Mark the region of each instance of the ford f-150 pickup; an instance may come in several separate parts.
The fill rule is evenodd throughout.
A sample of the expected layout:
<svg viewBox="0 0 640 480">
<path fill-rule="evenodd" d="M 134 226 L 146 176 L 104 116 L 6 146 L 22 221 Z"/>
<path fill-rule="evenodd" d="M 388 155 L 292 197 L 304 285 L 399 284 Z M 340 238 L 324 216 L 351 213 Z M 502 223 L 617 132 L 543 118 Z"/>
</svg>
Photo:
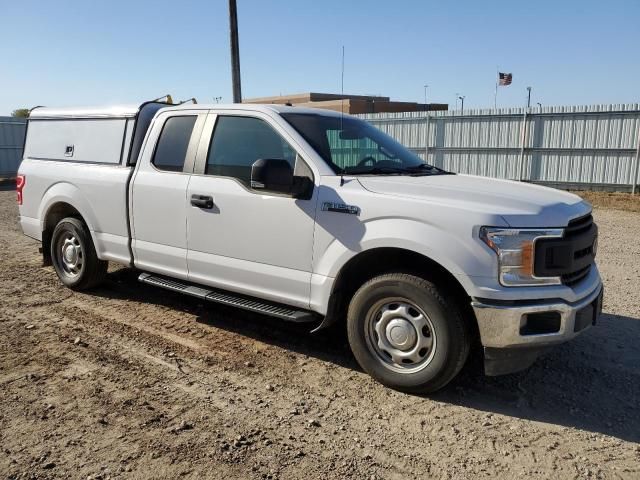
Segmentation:
<svg viewBox="0 0 640 480">
<path fill-rule="evenodd" d="M 66 109 L 40 108 L 32 110 L 16 187 L 23 233 L 41 242 L 45 265 L 52 265 L 61 281 L 72 289 L 84 290 L 97 286 L 106 275 L 108 261 L 139 269 L 139 281 L 177 292 L 295 322 L 315 322 L 316 329 L 344 321 L 352 352 L 363 369 L 385 385 L 404 391 L 436 391 L 452 380 L 464 365 L 474 344 L 482 347 L 485 374 L 496 375 L 524 369 L 547 347 L 565 342 L 595 324 L 601 310 L 603 286 L 595 263 L 597 232 L 589 204 L 573 194 L 526 183 L 455 174 L 432 165 L 362 119 L 327 111 L 275 105 L 169 105 L 152 102 L 133 107 Z"/>
</svg>

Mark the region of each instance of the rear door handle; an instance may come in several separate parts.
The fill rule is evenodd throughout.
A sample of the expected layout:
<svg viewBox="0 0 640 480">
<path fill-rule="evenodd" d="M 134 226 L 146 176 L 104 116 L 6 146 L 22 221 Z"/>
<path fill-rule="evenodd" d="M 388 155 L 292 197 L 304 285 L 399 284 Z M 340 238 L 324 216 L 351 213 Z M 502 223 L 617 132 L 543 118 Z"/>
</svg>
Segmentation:
<svg viewBox="0 0 640 480">
<path fill-rule="evenodd" d="M 205 209 L 212 209 L 214 205 L 213 199 L 211 196 L 199 195 L 195 194 L 191 196 L 191 205 L 197 207 Z"/>
</svg>

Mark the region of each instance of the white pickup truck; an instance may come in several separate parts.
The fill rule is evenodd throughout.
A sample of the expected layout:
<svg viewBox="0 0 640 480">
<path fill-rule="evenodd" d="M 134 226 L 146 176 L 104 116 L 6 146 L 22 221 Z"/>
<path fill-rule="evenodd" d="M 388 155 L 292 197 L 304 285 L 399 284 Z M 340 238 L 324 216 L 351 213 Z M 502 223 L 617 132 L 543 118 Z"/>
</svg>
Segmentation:
<svg viewBox="0 0 640 480">
<path fill-rule="evenodd" d="M 322 110 L 263 105 L 166 105 L 152 102 L 130 108 L 63 109 L 35 108 L 31 113 L 17 184 L 20 221 L 25 234 L 41 241 L 45 264 L 52 264 L 61 281 L 74 290 L 95 287 L 106 276 L 108 260 L 141 270 L 140 281 L 185 294 L 298 322 L 317 322 L 316 329 L 344 321 L 353 354 L 363 369 L 383 384 L 405 391 L 434 391 L 446 385 L 463 367 L 473 344 L 483 346 L 485 374 L 498 375 L 527 368 L 544 348 L 569 340 L 595 323 L 601 310 L 603 286 L 595 263 L 597 228 L 592 219 L 590 205 L 573 194 L 524 183 L 454 174 L 430 165 L 385 134 L 360 119 Z"/>
</svg>

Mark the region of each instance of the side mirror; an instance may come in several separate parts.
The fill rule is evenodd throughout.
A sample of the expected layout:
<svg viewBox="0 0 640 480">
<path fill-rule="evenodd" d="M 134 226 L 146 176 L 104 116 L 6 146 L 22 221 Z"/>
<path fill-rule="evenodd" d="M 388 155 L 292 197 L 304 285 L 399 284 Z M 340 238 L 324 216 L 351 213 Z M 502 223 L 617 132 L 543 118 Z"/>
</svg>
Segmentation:
<svg viewBox="0 0 640 480">
<path fill-rule="evenodd" d="M 306 176 L 294 176 L 293 178 L 292 195 L 294 198 L 304 200 L 310 200 L 312 197 L 314 184 L 312 179 Z"/>
<path fill-rule="evenodd" d="M 289 162 L 283 159 L 259 159 L 253 163 L 251 170 L 251 187 L 258 190 L 262 190 L 279 193 L 291 194 L 293 185 L 293 170 Z"/>
</svg>

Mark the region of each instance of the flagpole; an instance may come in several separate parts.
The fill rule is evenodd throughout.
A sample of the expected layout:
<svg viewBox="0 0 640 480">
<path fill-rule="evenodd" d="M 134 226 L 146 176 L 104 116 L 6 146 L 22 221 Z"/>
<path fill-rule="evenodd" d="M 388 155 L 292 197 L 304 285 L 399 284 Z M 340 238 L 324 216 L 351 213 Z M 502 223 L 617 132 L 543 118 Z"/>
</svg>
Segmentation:
<svg viewBox="0 0 640 480">
<path fill-rule="evenodd" d="M 496 74 L 494 100 L 494 109 L 497 109 L 497 100 L 499 72 L 499 66 L 497 66 L 496 69 Z"/>
</svg>

